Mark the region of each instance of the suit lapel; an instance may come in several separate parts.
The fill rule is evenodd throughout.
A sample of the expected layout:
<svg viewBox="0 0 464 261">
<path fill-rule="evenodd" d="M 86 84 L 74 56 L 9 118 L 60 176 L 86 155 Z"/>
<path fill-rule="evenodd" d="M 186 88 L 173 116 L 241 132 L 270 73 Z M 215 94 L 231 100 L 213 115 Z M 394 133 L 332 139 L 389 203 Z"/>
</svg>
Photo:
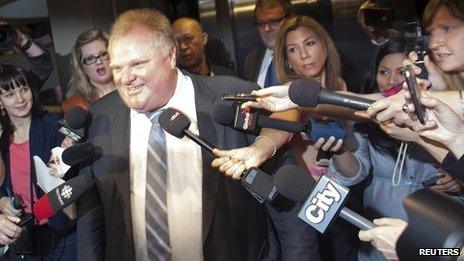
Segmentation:
<svg viewBox="0 0 464 261">
<path fill-rule="evenodd" d="M 217 99 L 217 95 L 200 79 L 193 75 L 188 75 L 192 80 L 195 92 L 195 101 L 197 116 L 199 135 L 215 147 L 222 148 L 224 144 L 224 128 L 218 128 L 218 125 L 214 123 L 210 114 L 214 105 L 214 101 Z M 202 193 L 202 231 L 203 243 L 204 243 L 212 221 L 219 184 L 220 176 L 218 172 L 210 166 L 211 162 L 214 158 L 211 154 L 203 150 L 202 151 L 202 168 L 203 172 Z"/>
</svg>

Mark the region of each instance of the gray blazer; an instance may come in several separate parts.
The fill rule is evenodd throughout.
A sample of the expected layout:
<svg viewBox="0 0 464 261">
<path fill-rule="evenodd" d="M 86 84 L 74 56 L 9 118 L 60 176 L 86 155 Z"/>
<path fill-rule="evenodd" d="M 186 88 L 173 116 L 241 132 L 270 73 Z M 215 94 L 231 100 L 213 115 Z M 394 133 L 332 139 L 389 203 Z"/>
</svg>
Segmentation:
<svg viewBox="0 0 464 261">
<path fill-rule="evenodd" d="M 78 212 L 79 218 L 77 227 L 78 233 L 78 252 L 79 260 L 135 260 L 131 214 L 129 160 L 130 124 L 130 112 L 120 99 L 116 91 L 91 104 L 92 123 L 89 129 L 89 141 L 102 148 L 103 156 L 92 165 L 82 170 L 80 175 L 95 175 L 97 179 L 96 187 L 78 202 Z M 209 166 L 213 158 L 209 153 L 202 151 L 203 169 L 203 248 L 205 260 L 257 260 L 266 255 L 268 250 L 267 241 L 265 210 L 241 185 L 239 181 L 231 180 Z M 229 149 L 247 146 L 253 138 L 235 130 L 215 123 L 211 115 L 214 105 L 221 103 L 222 92 L 248 92 L 252 89 L 256 89 L 257 85 L 230 76 L 203 77 L 189 75 L 192 79 L 195 90 L 195 99 L 200 136 L 215 147 Z M 277 161 L 265 163 L 272 169 L 276 168 Z"/>
</svg>

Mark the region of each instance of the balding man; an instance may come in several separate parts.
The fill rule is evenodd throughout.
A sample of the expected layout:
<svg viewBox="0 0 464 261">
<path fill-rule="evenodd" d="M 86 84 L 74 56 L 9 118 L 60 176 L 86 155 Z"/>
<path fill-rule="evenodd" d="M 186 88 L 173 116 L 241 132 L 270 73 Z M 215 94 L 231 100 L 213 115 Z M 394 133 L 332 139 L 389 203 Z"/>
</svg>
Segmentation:
<svg viewBox="0 0 464 261">
<path fill-rule="evenodd" d="M 233 71 L 227 68 L 207 62 L 205 51 L 205 46 L 208 41 L 208 37 L 207 33 L 203 31 L 199 22 L 193 19 L 184 17 L 176 20 L 172 25 L 175 37 L 177 38 L 178 44 L 178 63 L 181 67 L 190 72 L 195 74 L 208 76 L 221 75 L 236 75 Z"/>
</svg>

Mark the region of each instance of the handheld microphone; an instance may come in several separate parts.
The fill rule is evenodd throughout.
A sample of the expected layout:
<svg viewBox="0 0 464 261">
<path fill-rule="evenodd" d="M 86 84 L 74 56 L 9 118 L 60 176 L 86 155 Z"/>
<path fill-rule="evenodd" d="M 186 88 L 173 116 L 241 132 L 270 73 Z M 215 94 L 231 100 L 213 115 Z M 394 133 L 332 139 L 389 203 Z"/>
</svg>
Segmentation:
<svg viewBox="0 0 464 261">
<path fill-rule="evenodd" d="M 36 219 L 40 220 L 48 218 L 73 203 L 82 195 L 88 190 L 94 186 L 95 180 L 92 175 L 79 175 L 58 186 L 44 195 L 34 203 L 33 210 Z"/>
<path fill-rule="evenodd" d="M 214 147 L 200 137 L 188 130 L 191 122 L 181 111 L 173 108 L 167 108 L 159 115 L 158 121 L 163 129 L 170 134 L 178 138 L 183 138 L 185 135 L 203 148 L 212 153 Z M 241 177 L 242 185 L 261 203 L 271 200 L 275 197 L 277 191 L 276 191 L 272 177 L 263 171 L 257 168 L 251 168 L 244 171 Z"/>
<path fill-rule="evenodd" d="M 70 137 L 73 141 L 77 142 L 85 136 L 86 132 L 86 127 L 89 123 L 89 119 L 88 114 L 86 110 L 78 106 L 74 106 L 69 109 L 65 115 L 65 119 L 58 121 L 59 126 L 60 124 L 59 132 L 68 137 Z"/>
<path fill-rule="evenodd" d="M 320 84 L 313 80 L 305 79 L 296 79 L 290 84 L 289 91 L 289 97 L 291 101 L 300 106 L 307 107 L 315 107 L 319 104 L 328 104 L 351 108 L 358 110 L 366 110 L 375 101 L 351 95 L 343 94 L 330 91 L 323 88 Z"/>
<path fill-rule="evenodd" d="M 281 130 L 293 133 L 304 131 L 304 125 L 300 123 L 276 119 L 271 118 L 266 116 L 261 113 L 250 108 L 242 109 L 238 106 L 235 107 L 235 109 L 229 106 L 225 105 L 216 105 L 213 111 L 213 117 L 216 122 L 222 125 L 229 126 L 234 128 L 238 130 L 250 132 L 254 133 L 259 132 L 261 128 L 269 128 Z"/>
<path fill-rule="evenodd" d="M 274 177 L 274 181 L 277 191 L 284 196 L 294 201 L 304 201 L 303 207 L 299 212 L 298 217 L 323 234 L 333 221 L 337 215 L 355 226 L 362 229 L 370 229 L 376 226 L 375 224 L 351 210 L 343 206 L 349 194 L 349 189 L 344 187 L 323 175 L 317 183 L 306 173 L 302 169 L 295 165 L 285 165 L 277 171 Z"/>
<path fill-rule="evenodd" d="M 216 105 L 213 111 L 213 117 L 216 122 L 222 125 L 231 127 L 240 131 L 253 132 L 263 127 L 281 130 L 294 133 L 304 132 L 312 142 L 316 142 L 321 137 L 326 140 L 332 136 L 333 136 L 337 139 L 345 139 L 347 134 L 346 130 L 339 121 L 321 121 L 310 118 L 306 124 L 270 118 L 262 114 L 258 111 L 254 111 L 249 109 L 241 109 L 240 106 L 233 107 L 224 105 Z"/>
<path fill-rule="evenodd" d="M 456 260 L 456 256 L 459 256 L 460 250 L 464 245 L 464 204 L 461 202 L 443 193 L 428 189 L 420 189 L 411 194 L 402 202 L 408 216 L 408 225 L 400 236 L 396 244 L 396 251 L 400 260 L 412 260 L 417 257 L 421 250 L 425 251 L 433 249 L 435 253 L 434 260 Z M 440 253 L 447 253 L 440 257 Z"/>
<path fill-rule="evenodd" d="M 62 160 L 66 165 L 74 166 L 80 164 L 89 160 L 97 160 L 101 157 L 102 151 L 101 153 L 101 148 L 95 146 L 91 143 L 85 142 L 87 143 L 82 143 L 74 145 L 65 149 L 62 154 Z"/>
</svg>

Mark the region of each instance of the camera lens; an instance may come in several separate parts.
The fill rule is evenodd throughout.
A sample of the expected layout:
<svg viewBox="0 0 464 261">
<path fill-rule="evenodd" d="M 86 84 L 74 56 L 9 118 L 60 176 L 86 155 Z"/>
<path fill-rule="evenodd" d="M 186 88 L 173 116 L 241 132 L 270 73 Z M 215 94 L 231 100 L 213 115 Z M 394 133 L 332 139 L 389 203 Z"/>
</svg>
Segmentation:
<svg viewBox="0 0 464 261">
<path fill-rule="evenodd" d="M 8 25 L 4 26 L 0 26 L 0 51 L 4 51 L 3 52 L 13 49 L 15 40 L 16 40 L 16 32 L 14 28 Z"/>
</svg>

